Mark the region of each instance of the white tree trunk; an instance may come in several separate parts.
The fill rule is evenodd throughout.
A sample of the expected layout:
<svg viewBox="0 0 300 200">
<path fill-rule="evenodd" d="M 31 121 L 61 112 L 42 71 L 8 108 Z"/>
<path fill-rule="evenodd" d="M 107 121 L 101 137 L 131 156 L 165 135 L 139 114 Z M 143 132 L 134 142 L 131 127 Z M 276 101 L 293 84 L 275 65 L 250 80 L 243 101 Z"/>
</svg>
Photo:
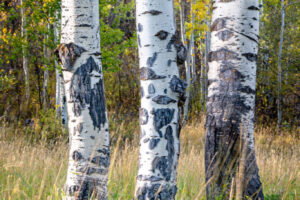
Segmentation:
<svg viewBox="0 0 300 200">
<path fill-rule="evenodd" d="M 59 65 L 56 59 L 55 61 L 55 65 L 56 81 L 56 114 L 59 118 L 61 116 L 62 110 L 61 101 L 62 103 L 61 90 L 61 77 L 62 77 L 60 72 L 58 68 L 59 66 Z M 58 19 L 58 14 L 56 10 L 55 16 L 54 29 L 54 40 L 55 44 L 57 44 L 59 39 L 58 23 L 60 23 L 60 21 Z"/>
<path fill-rule="evenodd" d="M 282 100 L 282 93 L 281 95 L 282 89 L 282 68 L 281 64 L 282 50 L 284 33 L 285 23 L 285 9 L 284 0 L 281 0 L 281 27 L 280 40 L 278 58 L 278 87 L 277 91 L 278 95 L 277 102 L 277 112 L 278 116 L 277 125 L 278 132 L 279 134 L 281 130 L 282 118 L 282 104 L 281 106 Z"/>
<path fill-rule="evenodd" d="M 60 92 L 61 90 L 60 88 L 61 86 L 60 81 L 61 83 L 60 78 L 60 73 L 58 69 L 57 68 L 57 61 L 55 61 L 55 65 L 56 81 L 56 94 L 55 92 L 56 96 L 56 113 L 57 117 L 60 117 L 61 115 L 61 106 L 60 104 L 61 100 L 61 96 Z"/>
<path fill-rule="evenodd" d="M 186 98 L 184 108 L 184 120 L 187 121 L 188 119 L 189 105 L 191 90 L 191 63 L 193 55 L 194 41 L 194 32 L 192 32 L 191 38 L 188 47 L 187 58 L 185 62 L 186 76 L 187 89 L 186 92 Z M 185 5 L 184 1 L 181 1 L 180 17 L 181 23 L 181 29 L 182 39 L 185 44 L 187 43 L 186 39 L 185 20 Z M 192 3 L 191 1 L 191 6 L 192 20 L 191 18 L 192 24 L 194 24 L 194 14 L 192 13 L 193 11 L 192 9 L 195 2 L 194 0 Z"/>
<path fill-rule="evenodd" d="M 47 98 L 48 94 L 48 85 L 49 73 L 48 66 L 46 65 L 44 65 L 45 70 L 44 68 L 43 85 L 43 112 L 45 113 L 46 110 L 48 106 Z M 49 50 L 46 46 L 45 42 L 48 41 L 49 36 L 44 35 L 45 39 L 45 41 L 43 45 L 43 52 L 44 58 L 45 60 L 49 58 Z M 49 23 L 47 25 L 47 33 L 50 30 Z"/>
<path fill-rule="evenodd" d="M 99 0 L 62 0 L 62 14 L 61 37 L 61 43 L 55 51 L 59 56 L 62 63 L 62 68 L 66 97 L 68 117 L 68 125 L 70 137 L 70 144 L 69 163 L 65 188 L 66 194 L 66 199 L 70 200 L 91 198 L 100 200 L 107 199 L 107 177 L 110 160 L 109 137 L 108 123 L 104 90 L 100 48 Z"/>
<path fill-rule="evenodd" d="M 177 167 L 179 152 L 179 119 L 178 104 L 180 97 L 184 96 L 186 84 L 180 79 L 176 61 L 179 62 L 180 50 L 179 41 L 175 34 L 175 25 L 173 9 L 173 1 L 151 0 L 136 0 L 136 7 L 137 25 L 138 33 L 139 57 L 141 88 L 141 98 L 140 121 L 141 129 L 140 148 L 139 167 L 137 179 L 135 197 L 138 199 L 174 199 L 177 191 L 176 183 Z"/>
<path fill-rule="evenodd" d="M 214 9 L 212 15 L 211 52 L 210 50 L 209 59 L 208 84 L 209 82 L 207 105 L 206 131 L 205 150 L 205 159 L 207 190 L 207 195 L 208 199 L 226 198 L 229 193 L 232 178 L 236 177 L 237 169 L 245 165 L 243 179 L 238 181 L 244 185 L 236 187 L 243 188 L 242 195 L 244 199 L 247 195 L 253 199 L 264 199 L 263 195 L 254 150 L 254 125 L 255 93 L 256 77 L 259 25 L 259 0 L 216 0 L 213 4 Z M 245 163 L 240 161 L 242 152 L 246 152 L 243 158 L 246 158 Z M 240 148 L 240 140 L 243 147 Z M 239 151 L 245 148 L 245 151 Z"/>
<path fill-rule="evenodd" d="M 260 18 L 263 17 L 264 12 L 263 3 L 264 5 L 263 0 L 260 0 Z"/>
<path fill-rule="evenodd" d="M 69 128 L 67 126 L 67 109 L 66 100 L 64 83 L 62 73 L 60 73 L 60 70 L 58 70 L 59 65 L 57 61 L 55 61 L 56 83 L 56 104 L 58 108 L 57 109 L 57 116 L 61 117 L 61 121 L 65 128 Z M 58 20 L 58 12 L 56 12 L 56 21 L 54 24 L 54 37 L 55 43 L 57 43 L 59 39 L 60 33 L 59 35 L 58 23 L 60 27 L 61 26 L 61 22 L 59 18 Z"/>
<path fill-rule="evenodd" d="M 25 46 L 23 44 L 22 49 L 23 63 L 23 67 L 25 78 L 25 92 L 27 101 L 29 100 L 30 96 L 29 76 L 28 61 L 28 59 Z M 26 10 L 24 6 L 23 0 L 21 0 L 21 23 L 22 21 L 21 28 L 21 37 L 24 38 L 25 41 L 27 41 L 27 30 L 26 25 L 27 27 L 26 16 Z"/>
<path fill-rule="evenodd" d="M 184 106 L 184 119 L 186 123 L 188 121 L 189 105 L 190 98 L 191 94 L 191 63 L 193 54 L 194 42 L 194 33 L 192 33 L 191 38 L 188 49 L 187 58 L 187 59 L 185 63 L 186 71 L 186 77 L 187 87 L 186 94 L 186 98 Z"/>
<path fill-rule="evenodd" d="M 61 95 L 60 99 L 61 113 L 61 117 L 62 123 L 66 129 L 67 127 L 68 129 L 68 113 L 67 108 L 66 95 L 64 81 L 62 74 L 60 76 L 60 95 Z"/>
<path fill-rule="evenodd" d="M 206 32 L 205 41 L 205 61 L 204 65 L 205 67 L 204 71 L 203 84 L 203 92 L 204 90 L 203 99 L 204 103 L 203 106 L 206 102 L 206 101 L 208 93 L 207 78 L 208 80 L 207 73 L 209 67 L 208 66 L 208 61 L 210 49 L 211 39 L 211 24 L 210 20 L 207 20 L 208 31 Z M 210 7 L 208 4 L 208 10 L 207 12 L 209 16 L 211 14 L 209 6 Z M 204 105 L 203 108 L 204 110 Z"/>
<path fill-rule="evenodd" d="M 63 77 L 62 75 L 57 68 L 58 67 L 58 63 L 55 61 L 56 68 L 55 73 L 56 71 L 56 105 L 57 109 L 56 112 L 57 116 L 61 118 L 61 122 L 67 129 L 67 111 L 66 100 L 64 84 Z"/>
<path fill-rule="evenodd" d="M 207 83 L 206 85 L 207 79 L 207 73 L 206 56 L 207 56 L 206 51 L 206 39 L 203 46 L 205 46 L 205 48 L 204 50 L 200 41 L 199 48 L 200 53 L 201 57 L 201 61 L 200 64 L 201 68 L 200 75 L 200 83 L 201 89 L 200 87 L 201 99 L 201 111 L 204 112 L 205 105 L 206 99 Z M 201 39 L 201 34 L 199 36 Z"/>
</svg>

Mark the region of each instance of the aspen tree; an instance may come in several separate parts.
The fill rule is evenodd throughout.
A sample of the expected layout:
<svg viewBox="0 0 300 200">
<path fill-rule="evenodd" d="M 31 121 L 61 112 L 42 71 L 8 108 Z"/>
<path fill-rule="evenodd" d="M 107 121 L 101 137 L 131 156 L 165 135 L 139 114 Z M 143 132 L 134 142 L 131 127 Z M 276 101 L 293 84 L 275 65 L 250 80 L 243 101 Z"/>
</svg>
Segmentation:
<svg viewBox="0 0 300 200">
<path fill-rule="evenodd" d="M 249 197 L 252 199 L 263 199 L 262 187 L 257 167 L 254 146 L 254 119 L 256 75 L 258 43 L 259 35 L 259 0 L 216 0 L 213 4 L 211 32 L 211 47 L 208 60 L 209 64 L 208 77 L 208 89 L 207 108 L 206 129 L 205 152 L 205 160 L 207 191 L 207 199 L 224 199 L 228 198 L 233 178 L 238 179 L 243 178 L 236 182 L 244 185 L 238 185 L 239 193 L 244 198 Z M 237 176 L 237 171 L 242 172 L 242 176 Z M 245 162 L 240 162 L 242 157 Z"/>
<path fill-rule="evenodd" d="M 96 199 L 100 200 L 107 199 L 107 177 L 110 160 L 108 120 L 107 115 L 104 90 L 100 46 L 99 0 L 62 0 L 61 6 L 62 10 L 61 31 L 61 43 L 55 51 L 59 56 L 62 66 L 68 116 L 68 128 L 70 136 L 70 144 L 69 163 L 65 188 L 67 200 L 84 199 Z"/>
<path fill-rule="evenodd" d="M 186 83 L 179 78 L 177 63 L 183 63 L 186 57 L 186 50 L 181 42 L 179 42 L 179 36 L 175 34 L 176 30 L 173 8 L 173 1 L 161 0 L 136 0 L 136 7 L 139 53 L 140 76 L 141 82 L 141 98 L 140 119 L 141 131 L 139 167 L 136 186 L 136 191 L 135 195 L 136 199 L 174 199 L 177 191 L 176 183 L 178 156 L 179 158 L 179 119 L 178 104 L 184 102 L 183 97 L 185 93 Z"/>
</svg>

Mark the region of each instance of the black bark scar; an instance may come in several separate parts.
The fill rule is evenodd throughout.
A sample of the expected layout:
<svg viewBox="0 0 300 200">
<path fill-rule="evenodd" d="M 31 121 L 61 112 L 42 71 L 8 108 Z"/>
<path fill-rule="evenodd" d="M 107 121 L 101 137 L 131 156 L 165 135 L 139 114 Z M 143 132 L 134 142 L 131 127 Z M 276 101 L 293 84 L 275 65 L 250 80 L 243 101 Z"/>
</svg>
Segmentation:
<svg viewBox="0 0 300 200">
<path fill-rule="evenodd" d="M 81 54 L 86 51 L 85 49 L 73 43 L 69 43 L 67 44 L 61 43 L 54 51 L 54 53 L 57 57 L 60 63 L 61 61 L 63 69 L 64 70 L 68 70 L 68 71 L 72 70 L 74 64 L 77 58 L 80 57 Z"/>
<path fill-rule="evenodd" d="M 152 97 L 152 101 L 156 102 L 158 104 L 166 105 L 172 103 L 176 103 L 177 101 L 167 96 L 163 95 L 159 95 L 157 96 L 153 98 Z"/>
<path fill-rule="evenodd" d="M 142 67 L 140 70 L 140 79 L 143 80 L 153 80 L 166 78 L 166 76 L 155 75 L 157 74 L 151 69 L 147 67 Z"/>
<path fill-rule="evenodd" d="M 94 127 L 101 128 L 101 125 L 104 125 L 106 122 L 106 104 L 103 85 L 103 80 L 101 79 L 96 83 L 92 87 L 91 77 L 90 73 L 95 72 L 101 73 L 98 65 L 97 65 L 91 56 L 87 61 L 87 62 L 78 68 L 75 72 L 71 80 L 70 93 L 70 101 L 73 102 L 73 110 L 76 116 L 80 116 L 82 109 L 86 108 L 88 104 L 89 113 L 92 119 Z"/>
<path fill-rule="evenodd" d="M 154 15 L 158 15 L 162 13 L 161 11 L 155 10 L 148 10 L 150 11 L 146 11 L 143 13 L 141 14 L 150 14 L 156 16 Z"/>
<path fill-rule="evenodd" d="M 168 32 L 162 30 L 155 34 L 155 36 L 156 36 L 161 40 L 165 40 L 168 36 Z"/>
<path fill-rule="evenodd" d="M 155 52 L 152 57 L 149 57 L 147 61 L 147 65 L 148 67 L 152 67 L 157 58 L 157 52 Z"/>
</svg>

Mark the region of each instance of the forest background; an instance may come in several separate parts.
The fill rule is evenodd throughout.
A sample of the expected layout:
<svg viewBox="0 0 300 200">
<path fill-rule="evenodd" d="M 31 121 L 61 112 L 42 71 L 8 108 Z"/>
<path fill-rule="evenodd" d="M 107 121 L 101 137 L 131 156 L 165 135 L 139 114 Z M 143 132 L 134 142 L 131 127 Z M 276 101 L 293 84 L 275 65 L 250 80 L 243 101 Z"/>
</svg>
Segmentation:
<svg viewBox="0 0 300 200">
<path fill-rule="evenodd" d="M 53 52 L 59 43 L 60 17 L 60 0 L 0 0 L 0 124 L 1 128 L 0 141 L 0 199 L 22 199 L 25 195 L 31 199 L 59 199 L 65 174 L 67 151 L 67 132 L 61 122 L 60 114 L 62 106 L 57 102 L 57 83 L 60 67 Z M 283 8 L 280 0 L 264 0 L 261 7 L 259 52 L 257 76 L 256 105 L 256 143 L 258 150 L 258 158 L 267 199 L 297 199 L 300 193 L 299 160 L 300 153 L 299 140 L 300 112 L 300 20 L 299 3 L 294 0 L 285 0 Z M 129 199 L 133 193 L 137 161 L 138 143 L 138 116 L 140 104 L 139 73 L 135 17 L 135 2 L 131 0 L 100 0 L 101 46 L 106 98 L 109 115 L 113 150 L 112 167 L 116 171 L 110 175 L 111 180 L 109 184 L 110 194 L 115 199 Z M 187 122 L 182 131 L 182 152 L 179 169 L 179 199 L 195 199 L 203 197 L 204 172 L 203 167 L 203 130 L 207 84 L 207 62 L 209 42 L 211 5 L 208 0 L 189 0 L 181 1 L 175 0 L 177 28 L 187 48 L 190 49 L 191 85 L 188 89 L 190 96 Z M 183 80 L 187 77 L 185 66 L 181 64 L 180 71 Z M 187 168 L 190 162 L 196 163 L 194 168 Z M 58 175 L 50 166 L 61 170 Z M 24 60 L 27 67 L 27 73 L 24 69 Z M 116 169 L 121 165 L 123 169 Z M 39 173 L 38 178 L 33 175 Z M 16 192 L 19 196 L 14 198 Z"/>
</svg>

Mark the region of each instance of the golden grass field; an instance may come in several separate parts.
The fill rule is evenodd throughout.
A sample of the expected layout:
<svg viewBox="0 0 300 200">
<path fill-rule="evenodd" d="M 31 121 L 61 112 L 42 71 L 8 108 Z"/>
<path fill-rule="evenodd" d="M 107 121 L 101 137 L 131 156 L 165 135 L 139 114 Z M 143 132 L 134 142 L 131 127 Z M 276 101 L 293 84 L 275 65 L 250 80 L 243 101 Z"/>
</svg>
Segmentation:
<svg viewBox="0 0 300 200">
<path fill-rule="evenodd" d="M 11 130 L 5 126 L 0 129 L 0 200 L 22 200 L 26 199 L 31 200 L 44 200 L 61 199 L 66 174 L 68 153 L 68 143 L 62 141 L 55 144 L 49 144 L 45 142 L 32 143 L 25 139 L 24 134 L 14 131 L 15 139 L 6 140 L 5 134 Z M 290 200 L 300 200 L 300 141 L 296 131 L 285 132 L 280 136 L 273 136 L 276 134 L 269 128 L 256 128 L 256 152 L 265 199 L 275 200 L 279 199 Z M 138 159 L 139 128 L 136 122 L 131 129 L 133 138 L 126 140 L 128 133 L 128 125 L 123 122 L 120 126 L 111 131 L 112 143 L 111 165 L 109 176 L 109 199 L 116 199 L 129 200 L 133 198 Z M 178 190 L 177 199 L 190 200 L 205 198 L 204 168 L 204 124 L 200 122 L 187 124 L 181 131 L 181 152 L 178 170 Z"/>
</svg>

